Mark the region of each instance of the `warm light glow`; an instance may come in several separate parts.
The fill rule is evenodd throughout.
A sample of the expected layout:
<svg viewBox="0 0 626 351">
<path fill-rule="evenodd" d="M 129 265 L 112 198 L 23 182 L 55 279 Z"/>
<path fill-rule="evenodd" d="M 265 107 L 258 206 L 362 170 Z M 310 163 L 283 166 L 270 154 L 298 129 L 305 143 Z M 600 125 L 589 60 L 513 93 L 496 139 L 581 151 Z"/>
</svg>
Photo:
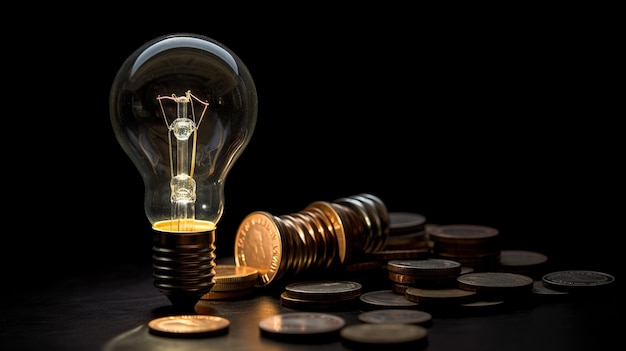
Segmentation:
<svg viewBox="0 0 626 351">
<path fill-rule="evenodd" d="M 209 104 L 202 101 L 187 91 L 184 96 L 179 97 L 174 94 L 170 96 L 157 96 L 165 123 L 169 131 L 168 138 L 171 171 L 171 194 L 172 210 L 171 221 L 170 230 L 183 232 L 196 230 L 194 226 L 196 197 L 196 182 L 193 178 L 195 165 L 197 138 L 197 130 L 204 116 Z M 176 111 L 175 118 L 168 117 L 163 104 L 163 100 L 170 100 L 176 103 Z M 202 112 L 197 121 L 193 101 L 199 102 L 203 107 Z M 172 134 L 176 140 L 176 146 L 172 146 Z M 216 148 L 220 149 L 222 144 L 218 144 Z"/>
<path fill-rule="evenodd" d="M 200 232 L 211 231 L 216 229 L 215 223 L 207 221 L 193 220 L 180 220 L 170 220 L 160 221 L 153 224 L 153 229 L 160 231 L 167 232 Z M 182 228 L 193 228 L 190 230 L 186 230 Z"/>
<path fill-rule="evenodd" d="M 211 222 L 215 228 L 224 213 L 224 189 L 226 176 L 250 140 L 256 123 L 257 109 L 257 95 L 250 73 L 236 55 L 216 41 L 201 35 L 181 32 L 156 38 L 145 44 L 129 56 L 118 72 L 111 91 L 110 102 L 111 118 L 117 139 L 144 179 L 144 208 L 148 220 L 158 231 L 190 232 L 207 230 L 203 223 Z"/>
</svg>

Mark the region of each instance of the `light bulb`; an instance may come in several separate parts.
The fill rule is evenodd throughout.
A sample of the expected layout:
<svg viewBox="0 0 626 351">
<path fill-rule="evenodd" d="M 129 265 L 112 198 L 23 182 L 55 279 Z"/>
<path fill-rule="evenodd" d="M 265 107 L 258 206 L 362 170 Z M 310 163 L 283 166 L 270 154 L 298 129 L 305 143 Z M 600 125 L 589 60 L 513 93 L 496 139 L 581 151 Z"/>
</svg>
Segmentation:
<svg viewBox="0 0 626 351">
<path fill-rule="evenodd" d="M 216 227 L 224 211 L 224 188 L 227 174 L 248 144 L 255 127 L 257 115 L 257 95 L 254 82 L 247 68 L 238 56 L 219 42 L 205 36 L 191 33 L 175 33 L 156 38 L 146 43 L 131 54 L 118 70 L 112 85 L 109 103 L 111 122 L 118 142 L 142 176 L 144 187 L 144 209 L 153 231 L 153 274 L 155 287 L 167 296 L 174 306 L 192 309 L 199 299 L 213 287 Z M 124 175 L 120 173 L 118 181 L 124 181 Z"/>
</svg>

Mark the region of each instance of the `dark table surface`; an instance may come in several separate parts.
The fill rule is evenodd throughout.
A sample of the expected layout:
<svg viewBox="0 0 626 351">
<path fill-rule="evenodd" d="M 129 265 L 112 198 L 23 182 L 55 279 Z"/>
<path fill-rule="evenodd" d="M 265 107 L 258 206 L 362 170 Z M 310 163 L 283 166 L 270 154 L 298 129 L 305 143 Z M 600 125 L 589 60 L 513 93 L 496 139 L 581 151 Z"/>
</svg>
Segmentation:
<svg viewBox="0 0 626 351">
<path fill-rule="evenodd" d="M 167 297 L 153 286 L 150 263 L 124 264 L 99 270 L 91 274 L 85 270 L 48 282 L 43 286 L 25 283 L 17 289 L 4 289 L 2 324 L 0 331 L 0 345 L 3 350 L 94 350 L 111 351 L 136 350 L 347 350 L 338 337 L 319 343 L 298 343 L 274 339 L 261 335 L 259 324 L 261 319 L 277 314 L 298 311 L 280 304 L 280 289 L 261 289 L 252 296 L 231 300 L 201 300 L 196 307 L 197 313 L 217 315 L 230 320 L 227 334 L 193 339 L 172 338 L 154 335 L 149 332 L 148 322 L 157 317 L 177 314 Z M 428 327 L 427 350 L 594 350 L 609 345 L 619 345 L 621 328 L 620 298 L 617 285 L 599 294 L 571 295 L 557 299 L 530 299 L 526 302 L 513 304 L 505 308 L 487 313 L 465 314 L 433 313 L 432 323 Z M 358 315 L 367 309 L 360 305 L 350 309 L 325 311 L 344 318 L 347 325 L 359 323 Z M 215 262 L 230 263 L 228 257 Z M 372 290 L 383 286 L 369 286 Z"/>
</svg>

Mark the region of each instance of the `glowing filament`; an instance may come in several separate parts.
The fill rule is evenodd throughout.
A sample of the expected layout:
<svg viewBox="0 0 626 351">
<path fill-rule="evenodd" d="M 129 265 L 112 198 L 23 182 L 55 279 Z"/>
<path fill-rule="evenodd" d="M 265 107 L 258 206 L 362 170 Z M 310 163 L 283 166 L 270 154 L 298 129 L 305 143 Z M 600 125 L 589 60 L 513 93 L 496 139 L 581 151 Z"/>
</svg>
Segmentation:
<svg viewBox="0 0 626 351">
<path fill-rule="evenodd" d="M 168 132 L 171 179 L 170 183 L 171 193 L 171 224 L 176 223 L 177 228 L 171 228 L 179 231 L 193 231 L 193 225 L 195 218 L 196 184 L 194 177 L 197 137 L 197 130 L 205 114 L 209 104 L 199 99 L 187 91 L 184 96 L 157 96 Z M 164 99 L 176 101 L 176 118 L 169 124 L 163 105 Z M 198 120 L 195 118 L 194 101 L 202 104 L 203 108 Z M 176 140 L 175 152 L 172 140 L 172 134 Z"/>
</svg>

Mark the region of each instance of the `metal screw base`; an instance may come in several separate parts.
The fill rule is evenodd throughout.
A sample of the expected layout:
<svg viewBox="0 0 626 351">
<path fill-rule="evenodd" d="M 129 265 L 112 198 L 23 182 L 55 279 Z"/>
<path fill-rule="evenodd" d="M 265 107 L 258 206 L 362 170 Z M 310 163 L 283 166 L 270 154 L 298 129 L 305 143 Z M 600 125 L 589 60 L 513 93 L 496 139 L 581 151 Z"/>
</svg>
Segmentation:
<svg viewBox="0 0 626 351">
<path fill-rule="evenodd" d="M 154 231 L 153 235 L 153 268 L 154 286 L 161 292 L 166 295 L 175 308 L 185 311 L 193 311 L 196 304 L 204 294 L 208 293 L 215 284 L 214 278 L 215 258 L 215 230 L 193 233 L 177 233 Z"/>
</svg>

